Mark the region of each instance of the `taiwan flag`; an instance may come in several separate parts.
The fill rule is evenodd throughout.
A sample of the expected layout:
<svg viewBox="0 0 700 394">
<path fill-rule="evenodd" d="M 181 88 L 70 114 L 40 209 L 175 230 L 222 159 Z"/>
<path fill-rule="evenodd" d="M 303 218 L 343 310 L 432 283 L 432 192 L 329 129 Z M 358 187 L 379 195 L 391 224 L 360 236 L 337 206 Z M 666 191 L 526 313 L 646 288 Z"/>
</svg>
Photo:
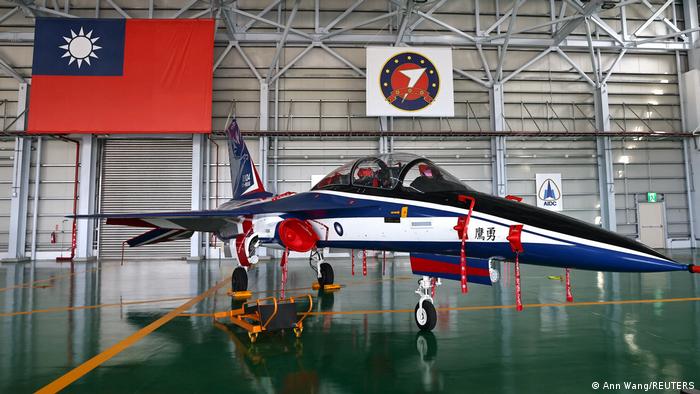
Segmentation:
<svg viewBox="0 0 700 394">
<path fill-rule="evenodd" d="M 36 18 L 36 22 L 31 86 L 29 99 L 28 128 L 29 133 L 207 133 L 211 130 L 214 21 L 209 19 L 186 20 L 86 19 Z"/>
</svg>

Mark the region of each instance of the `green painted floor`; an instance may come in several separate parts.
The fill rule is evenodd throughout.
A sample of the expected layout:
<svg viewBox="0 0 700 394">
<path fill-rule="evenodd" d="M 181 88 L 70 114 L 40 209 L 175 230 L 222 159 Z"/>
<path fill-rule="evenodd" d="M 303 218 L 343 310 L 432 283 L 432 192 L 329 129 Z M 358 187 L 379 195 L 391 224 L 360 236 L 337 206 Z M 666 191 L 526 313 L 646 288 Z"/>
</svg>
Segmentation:
<svg viewBox="0 0 700 394">
<path fill-rule="evenodd" d="M 700 276 L 684 272 L 655 274 L 618 274 L 578 271 L 572 273 L 575 302 L 659 300 L 655 302 L 598 305 L 532 306 L 519 313 L 509 307 L 440 311 L 434 334 L 419 335 L 410 312 L 313 315 L 307 318 L 302 338 L 297 340 L 292 333 L 263 336 L 253 345 L 238 327 L 214 326 L 211 316 L 179 316 L 76 381 L 65 391 L 90 393 L 157 392 L 464 392 L 485 393 L 593 392 L 592 384 L 659 381 L 692 382 L 700 388 L 700 300 L 664 301 L 670 299 L 700 297 Z M 31 264 L 1 264 L 0 274 L 0 393 L 34 392 L 206 290 L 231 273 L 232 264 L 215 260 L 198 263 L 176 261 L 76 264 L 72 275 L 69 264 L 38 263 L 33 273 Z M 332 260 L 338 282 L 348 287 L 327 295 L 313 294 L 314 312 L 413 310 L 417 277 L 412 277 L 406 258 L 388 259 L 384 276 L 380 260 L 370 257 L 368 277 L 362 277 L 358 260 L 355 277 L 351 276 L 349 260 Z M 457 282 L 446 283 L 437 290 L 437 308 L 512 305 L 514 293 L 512 279 L 508 287 L 503 280 L 493 287 L 470 285 L 469 295 L 461 296 Z M 523 266 L 523 299 L 526 304 L 560 304 L 565 300 L 563 283 L 547 276 L 563 274 L 563 270 Z M 264 291 L 279 288 L 280 274 L 277 262 L 264 262 L 250 274 L 250 289 Z M 303 294 L 314 279 L 306 260 L 291 260 L 286 296 Z M 225 310 L 231 303 L 224 288 L 188 311 L 203 314 Z M 689 263 L 698 260 L 699 253 L 685 250 L 668 252 L 678 261 Z"/>
</svg>

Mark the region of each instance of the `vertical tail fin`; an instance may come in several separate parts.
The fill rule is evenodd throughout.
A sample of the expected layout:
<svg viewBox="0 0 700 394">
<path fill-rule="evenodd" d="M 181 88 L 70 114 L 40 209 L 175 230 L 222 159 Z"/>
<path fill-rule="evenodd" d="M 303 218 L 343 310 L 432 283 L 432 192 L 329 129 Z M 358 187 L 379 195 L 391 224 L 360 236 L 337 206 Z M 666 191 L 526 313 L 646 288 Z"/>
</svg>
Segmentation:
<svg viewBox="0 0 700 394">
<path fill-rule="evenodd" d="M 246 146 L 235 118 L 234 117 L 226 131 L 229 141 L 229 156 L 231 175 L 231 180 L 234 200 L 261 198 L 270 197 L 272 194 L 266 191 Z"/>
</svg>

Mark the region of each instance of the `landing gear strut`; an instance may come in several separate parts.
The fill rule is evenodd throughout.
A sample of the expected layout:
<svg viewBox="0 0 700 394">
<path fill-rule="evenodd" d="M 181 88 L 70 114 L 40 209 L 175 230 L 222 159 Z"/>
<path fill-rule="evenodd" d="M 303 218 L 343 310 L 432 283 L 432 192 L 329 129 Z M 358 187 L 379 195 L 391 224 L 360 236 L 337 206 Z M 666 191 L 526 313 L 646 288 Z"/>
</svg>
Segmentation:
<svg viewBox="0 0 700 394">
<path fill-rule="evenodd" d="M 322 250 L 315 249 L 311 251 L 310 260 L 309 262 L 313 270 L 316 272 L 319 285 L 323 288 L 323 286 L 333 284 L 334 282 L 334 272 L 332 266 L 328 263 L 324 262 Z"/>
<path fill-rule="evenodd" d="M 246 268 L 241 266 L 237 266 L 239 267 L 235 268 L 232 274 L 232 292 L 246 291 L 248 286 L 248 277 Z"/>
<path fill-rule="evenodd" d="M 416 324 L 421 331 L 429 331 L 433 330 L 437 322 L 437 315 L 436 310 L 433 304 L 433 300 L 431 295 L 431 291 L 433 283 L 428 276 L 423 276 L 421 280 L 418 281 L 419 286 L 415 293 L 421 297 L 414 310 L 414 316 Z"/>
</svg>

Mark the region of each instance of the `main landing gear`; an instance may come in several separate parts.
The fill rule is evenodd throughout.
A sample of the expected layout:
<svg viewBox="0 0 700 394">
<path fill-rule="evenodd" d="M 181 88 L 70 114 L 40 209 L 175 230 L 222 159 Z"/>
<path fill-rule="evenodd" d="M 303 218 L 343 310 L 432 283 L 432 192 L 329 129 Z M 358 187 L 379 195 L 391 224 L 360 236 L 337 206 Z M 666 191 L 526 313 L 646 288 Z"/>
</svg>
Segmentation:
<svg viewBox="0 0 700 394">
<path fill-rule="evenodd" d="M 232 274 L 232 278 L 231 282 L 232 286 L 232 291 L 235 292 L 246 291 L 248 288 L 248 279 L 247 270 L 244 266 L 239 266 L 235 268 Z"/>
<path fill-rule="evenodd" d="M 415 293 L 421 297 L 414 310 L 414 316 L 416 324 L 421 331 L 429 331 L 433 330 L 437 322 L 437 315 L 436 310 L 433 304 L 432 291 L 434 285 L 436 286 L 440 284 L 440 282 L 431 280 L 431 278 L 427 276 L 423 276 L 421 280 L 418 281 L 418 288 Z"/>
<path fill-rule="evenodd" d="M 317 276 L 318 283 L 321 288 L 326 285 L 330 285 L 334 283 L 334 272 L 332 266 L 328 263 L 324 262 L 323 253 L 321 249 L 315 249 L 311 251 L 309 262 L 312 269 L 316 272 Z"/>
</svg>

